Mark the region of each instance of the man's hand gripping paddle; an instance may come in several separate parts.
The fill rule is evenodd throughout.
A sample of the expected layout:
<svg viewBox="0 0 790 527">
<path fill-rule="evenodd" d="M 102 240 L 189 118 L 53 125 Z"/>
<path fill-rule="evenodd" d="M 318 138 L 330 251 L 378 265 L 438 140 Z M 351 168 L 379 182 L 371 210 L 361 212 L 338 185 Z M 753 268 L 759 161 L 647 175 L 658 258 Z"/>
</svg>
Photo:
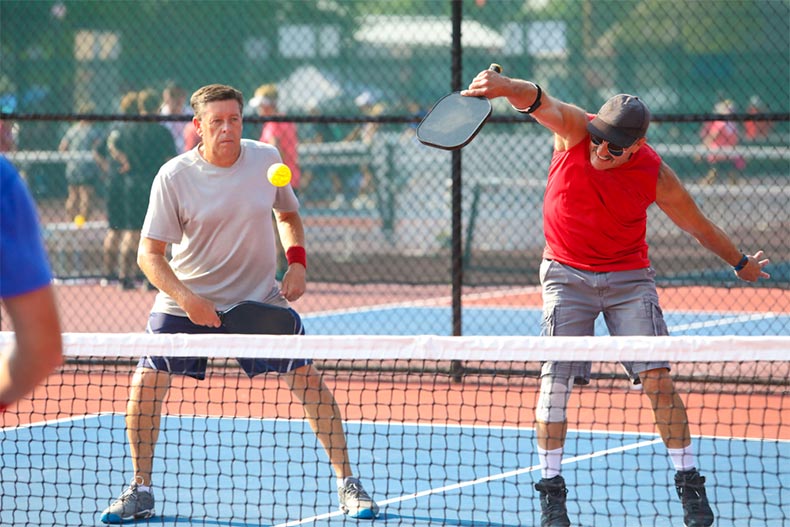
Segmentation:
<svg viewBox="0 0 790 527">
<path fill-rule="evenodd" d="M 293 335 L 299 333 L 299 325 L 291 310 L 286 308 L 253 301 L 242 301 L 223 311 L 218 313 L 223 326 L 231 333 L 246 334 Z"/>
<path fill-rule="evenodd" d="M 417 137 L 420 142 L 428 146 L 448 150 L 454 150 L 462 148 L 471 142 L 483 126 L 489 117 L 492 110 L 490 101 L 484 97 L 476 97 L 464 96 L 457 92 L 453 92 L 440 99 L 423 119 L 417 127 Z M 502 68 L 498 64 L 492 64 L 489 69 L 501 74 Z"/>
</svg>

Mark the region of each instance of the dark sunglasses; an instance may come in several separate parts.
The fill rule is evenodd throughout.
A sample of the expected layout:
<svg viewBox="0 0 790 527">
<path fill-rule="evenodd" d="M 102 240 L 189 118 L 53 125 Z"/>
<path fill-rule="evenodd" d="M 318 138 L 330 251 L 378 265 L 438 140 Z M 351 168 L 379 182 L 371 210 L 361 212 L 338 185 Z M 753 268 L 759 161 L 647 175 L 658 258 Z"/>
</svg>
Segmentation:
<svg viewBox="0 0 790 527">
<path fill-rule="evenodd" d="M 619 157 L 623 155 L 626 148 L 608 142 L 608 151 L 611 156 L 615 157 Z M 590 140 L 596 147 L 600 145 L 606 140 L 593 134 L 590 134 Z"/>
</svg>

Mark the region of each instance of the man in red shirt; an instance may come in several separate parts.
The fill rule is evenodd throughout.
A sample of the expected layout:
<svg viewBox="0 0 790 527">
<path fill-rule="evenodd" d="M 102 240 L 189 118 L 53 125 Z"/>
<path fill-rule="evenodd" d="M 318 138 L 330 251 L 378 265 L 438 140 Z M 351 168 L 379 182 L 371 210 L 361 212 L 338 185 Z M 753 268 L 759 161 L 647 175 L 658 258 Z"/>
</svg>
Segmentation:
<svg viewBox="0 0 790 527">
<path fill-rule="evenodd" d="M 298 136 L 296 124 L 292 122 L 268 121 L 264 123 L 259 141 L 273 145 L 279 150 L 282 160 L 291 170 L 291 186 L 295 189 L 299 189 L 300 177 L 300 170 L 297 151 L 298 141 Z M 254 96 L 249 102 L 249 106 L 257 111 L 258 115 L 262 117 L 269 117 L 281 115 L 277 109 L 277 100 L 278 94 L 277 87 L 273 84 L 265 84 L 256 89 Z"/>
<path fill-rule="evenodd" d="M 537 122 L 554 133 L 554 147 L 544 199 L 544 230 L 546 241 L 540 272 L 543 294 L 542 336 L 593 336 L 596 317 L 602 312 L 611 336 L 668 335 L 659 303 L 646 241 L 647 208 L 654 202 L 674 223 L 731 266 L 738 278 L 751 282 L 770 277 L 762 268 L 769 263 L 761 250 L 750 256 L 741 252 L 725 232 L 703 214 L 674 172 L 647 143 L 646 136 L 651 112 L 638 97 L 622 94 L 610 98 L 595 115 L 552 97 L 531 81 L 509 78 L 488 69 L 478 74 L 463 95 L 506 98 L 516 110 L 533 115 Z M 623 362 L 623 366 L 634 384 L 641 384 L 652 406 L 656 424 L 676 471 L 675 484 L 683 509 L 686 527 L 708 527 L 715 521 L 704 488 L 705 478 L 697 471 L 686 411 L 670 376 L 668 362 Z M 568 492 L 560 470 L 567 427 L 566 409 L 572 385 L 590 382 L 590 362 L 552 361 L 543 364 L 536 420 L 536 431 L 542 478 L 536 487 L 540 494 L 542 527 L 570 526 L 565 500 Z"/>
</svg>

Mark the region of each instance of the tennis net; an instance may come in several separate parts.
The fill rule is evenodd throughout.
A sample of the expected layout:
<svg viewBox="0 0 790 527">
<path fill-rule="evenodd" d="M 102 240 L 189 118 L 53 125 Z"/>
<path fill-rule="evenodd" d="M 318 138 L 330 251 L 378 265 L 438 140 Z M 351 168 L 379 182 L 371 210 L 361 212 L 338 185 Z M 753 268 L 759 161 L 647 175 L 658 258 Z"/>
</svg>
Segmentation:
<svg viewBox="0 0 790 527">
<path fill-rule="evenodd" d="M 698 463 L 719 526 L 790 526 L 790 362 L 790 337 L 638 337 L 550 338 L 526 337 L 158 335 L 68 333 L 63 336 L 68 360 L 47 382 L 0 417 L 0 525 L 99 525 L 101 512 L 129 485 L 133 472 L 124 416 L 138 356 L 210 356 L 205 381 L 175 375 L 163 408 L 152 476 L 157 515 L 143 524 L 252 526 L 328 525 L 342 522 L 334 473 L 324 450 L 304 417 L 304 409 L 276 373 L 248 378 L 231 357 L 314 358 L 340 408 L 353 471 L 382 508 L 377 524 L 396 525 L 517 526 L 540 524 L 540 506 L 534 486 L 541 476 L 534 429 L 541 360 L 594 360 L 592 383 L 574 388 L 568 406 L 568 430 L 561 470 L 569 488 L 567 507 L 574 525 L 682 525 L 683 512 L 673 483 L 674 469 L 657 430 L 646 396 L 629 382 L 616 360 L 670 360 L 676 387 L 686 407 Z M 3 331 L 0 343 L 7 344 L 14 335 Z"/>
</svg>

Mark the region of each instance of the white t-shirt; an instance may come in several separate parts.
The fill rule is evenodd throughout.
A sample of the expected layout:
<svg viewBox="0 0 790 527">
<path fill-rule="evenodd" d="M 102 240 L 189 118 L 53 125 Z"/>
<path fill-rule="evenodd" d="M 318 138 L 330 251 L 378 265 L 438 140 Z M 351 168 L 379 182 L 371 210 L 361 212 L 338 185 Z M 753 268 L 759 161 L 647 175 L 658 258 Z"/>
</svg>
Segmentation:
<svg viewBox="0 0 790 527">
<path fill-rule="evenodd" d="M 229 168 L 218 167 L 205 161 L 196 148 L 174 158 L 162 166 L 153 183 L 147 212 L 141 236 L 172 244 L 170 265 L 178 278 L 193 292 L 214 302 L 220 311 L 241 300 L 253 300 L 283 304 L 275 279 L 276 257 L 272 211 L 292 212 L 299 210 L 299 203 L 290 185 L 276 188 L 267 180 L 267 171 L 270 165 L 282 161 L 275 146 L 242 138 L 240 158 Z M 151 311 L 181 316 L 186 314 L 171 297 L 160 291 Z"/>
</svg>

